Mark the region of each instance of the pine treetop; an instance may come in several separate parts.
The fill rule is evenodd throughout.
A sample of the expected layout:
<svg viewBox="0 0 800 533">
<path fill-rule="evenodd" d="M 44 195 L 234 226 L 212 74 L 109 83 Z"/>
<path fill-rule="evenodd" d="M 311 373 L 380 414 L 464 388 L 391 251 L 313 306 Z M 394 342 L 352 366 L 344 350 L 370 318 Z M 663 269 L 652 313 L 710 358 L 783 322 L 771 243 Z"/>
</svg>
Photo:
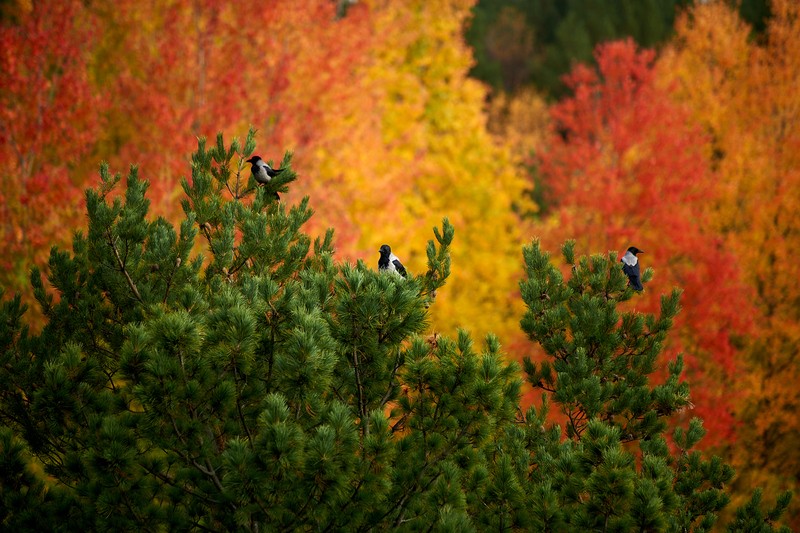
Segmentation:
<svg viewBox="0 0 800 533">
<path fill-rule="evenodd" d="M 147 185 L 132 166 L 122 194 L 120 177 L 101 166 L 99 187 L 87 191 L 88 230 L 75 235 L 72 252 L 52 250 L 48 291 L 36 268 L 30 277 L 48 325 L 36 335 L 25 326 L 24 307 L 18 297 L 2 302 L 0 315 L 0 452 L 4 527 L 57 530 L 387 530 L 709 530 L 729 498 L 724 491 L 734 472 L 718 458 L 707 459 L 692 448 L 704 433 L 699 419 L 673 433 L 674 452 L 665 439 L 668 416 L 691 405 L 680 359 L 670 362 L 665 380 L 654 382 L 661 349 L 679 307 L 679 290 L 664 297 L 659 316 L 618 309 L 634 296 L 613 254 L 575 258 L 573 243 L 564 245 L 566 277 L 535 241 L 523 250 L 527 276 L 519 286 L 527 308 L 521 327 L 546 353 L 545 361 L 525 360 L 524 378 L 545 394 L 541 406 L 519 410 L 524 381 L 518 365 L 505 359 L 499 340 L 490 334 L 478 348 L 465 330 L 453 339 L 428 331 L 427 311 L 448 279 L 454 228 L 446 219 L 427 244 L 427 272 L 406 279 L 352 263 L 336 262 L 332 230 L 313 240 L 302 229 L 312 215 L 308 197 L 290 206 L 288 186 L 298 178 L 288 152 L 279 164 L 284 171 L 263 186 L 256 185 L 243 162 L 256 150 L 252 130 L 243 144 L 218 137 L 213 148 L 200 139 L 184 189 L 184 218 L 177 228 L 162 218 L 148 219 Z M 788 494 L 763 516 L 758 493 L 732 528 L 771 527 L 788 504 Z M 567 418 L 566 435 L 547 418 L 552 404 Z"/>
</svg>

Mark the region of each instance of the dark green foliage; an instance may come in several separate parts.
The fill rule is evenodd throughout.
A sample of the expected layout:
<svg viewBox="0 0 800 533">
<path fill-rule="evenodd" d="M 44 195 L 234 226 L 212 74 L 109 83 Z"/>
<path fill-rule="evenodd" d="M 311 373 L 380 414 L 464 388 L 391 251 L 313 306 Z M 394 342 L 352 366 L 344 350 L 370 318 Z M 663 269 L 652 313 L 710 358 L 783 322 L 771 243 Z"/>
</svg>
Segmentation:
<svg viewBox="0 0 800 533">
<path fill-rule="evenodd" d="M 533 85 L 541 91 L 553 97 L 563 96 L 566 90 L 561 77 L 568 73 L 574 64 L 592 62 L 594 48 L 603 42 L 630 37 L 642 48 L 656 48 L 672 35 L 676 14 L 693 4 L 693 0 L 529 0 L 511 2 L 507 0 L 479 0 L 473 10 L 474 16 L 465 36 L 473 48 L 477 60 L 471 74 L 495 88 L 510 92 L 514 92 L 524 86 Z M 763 31 L 769 16 L 768 0 L 731 0 L 739 9 L 741 16 L 759 32 Z"/>
<path fill-rule="evenodd" d="M 689 405 L 688 387 L 679 381 L 681 360 L 670 363 L 668 378 L 658 386 L 649 381 L 678 306 L 678 292 L 664 298 L 660 316 L 617 312 L 617 305 L 633 297 L 614 255 L 575 259 L 571 242 L 563 248 L 572 272 L 567 281 L 535 243 L 524 251 L 528 277 L 520 286 L 528 308 L 522 329 L 543 346 L 550 359 L 538 365 L 526 360 L 527 381 L 546 392 L 541 406 L 519 411 L 523 380 L 517 365 L 505 362 L 498 339 L 490 335 L 479 348 L 464 331 L 455 339 L 425 334 L 428 308 L 449 276 L 453 228 L 446 219 L 427 246 L 428 271 L 411 279 L 333 260 L 332 231 L 314 241 L 300 230 L 312 214 L 307 198 L 291 208 L 274 197 L 296 178 L 288 153 L 279 166 L 288 170 L 264 187 L 255 187 L 243 162 L 255 149 L 252 131 L 242 147 L 236 140 L 227 148 L 220 136 L 212 149 L 201 140 L 192 160 L 192 178 L 185 180 L 184 220 L 177 230 L 163 219 L 148 220 L 147 186 L 131 168 L 124 196 L 115 196 L 121 178 L 102 168 L 99 189 L 87 192 L 88 232 L 75 235 L 72 253 L 52 251 L 48 293 L 37 270 L 32 275 L 36 296 L 49 322 L 38 336 L 29 333 L 19 297 L 0 304 L 0 518 L 3 529 L 70 531 L 256 530 L 261 531 L 442 531 L 709 530 L 727 499 L 723 489 L 734 473 L 717 458 L 707 460 L 691 449 L 703 435 L 699 421 L 675 433 L 676 455 L 667 446 L 665 417 Z M 762 517 L 757 496 L 735 523 L 737 528 L 770 527 L 789 502 L 785 499 Z M 546 418 L 551 401 L 568 417 L 567 437 Z"/>
<path fill-rule="evenodd" d="M 17 299 L 3 303 L 0 325 L 0 417 L 8 428 L 2 434 L 4 525 L 75 530 L 252 529 L 349 529 L 407 524 L 415 530 L 428 522 L 455 531 L 470 523 L 461 481 L 474 466 L 475 449 L 499 427 L 514 419 L 521 381 L 515 366 L 503 362 L 495 338 L 479 354 L 467 336 L 432 344 L 418 337 L 426 328 L 426 310 L 448 278 L 453 227 L 446 220 L 427 247 L 429 270 L 417 278 L 404 279 L 359 265 L 334 263 L 331 231 L 314 242 L 300 230 L 312 214 L 307 198 L 291 208 L 274 197 L 296 178 L 288 153 L 279 166 L 288 169 L 266 186 L 256 188 L 243 161 L 255 150 L 252 131 L 242 147 L 236 140 L 226 148 L 221 135 L 210 149 L 202 139 L 192 159 L 192 178 L 183 181 L 185 220 L 177 231 L 163 219 L 147 220 L 146 185 L 131 168 L 124 196 L 115 196 L 120 179 L 102 166 L 100 187 L 87 192 L 88 234 L 75 236 L 72 254 L 53 249 L 50 282 L 59 297 L 53 299 L 35 270 L 31 280 L 49 323 L 40 335 L 30 336 L 21 321 L 24 310 Z M 30 461 L 42 464 L 50 482 L 25 470 Z"/>
<path fill-rule="evenodd" d="M 2 481 L 2 492 L 0 496 L 0 523 L 10 530 L 45 530 L 51 517 L 42 516 L 39 508 L 40 502 L 51 503 L 46 495 L 44 482 L 30 472 L 30 459 L 22 442 L 15 438 L 9 428 L 2 427 L 0 431 L 0 474 Z"/>
<path fill-rule="evenodd" d="M 575 63 L 591 63 L 595 46 L 606 41 L 630 37 L 643 47 L 655 47 L 671 35 L 677 11 L 689 4 L 690 0 L 620 0 L 613 2 L 602 0 L 528 0 L 521 2 L 510 2 L 503 0 L 480 0 L 474 9 L 474 19 L 466 35 L 475 52 L 477 63 L 471 74 L 496 88 L 512 93 L 523 86 L 533 84 L 540 90 L 554 97 L 563 96 L 565 89 L 561 77 L 569 71 Z M 530 46 L 527 52 L 508 57 L 509 47 L 495 44 L 501 35 L 522 31 L 514 21 L 524 21 L 525 32 L 530 35 Z M 525 77 L 519 77 L 518 72 L 525 72 Z"/>
<path fill-rule="evenodd" d="M 784 526 L 777 528 L 774 527 L 777 521 L 786 510 L 791 500 L 791 492 L 782 493 L 778 498 L 774 508 L 766 512 L 761 509 L 762 497 L 762 493 L 761 489 L 756 489 L 753 494 L 751 500 L 742 508 L 738 509 L 735 520 L 728 528 L 729 532 L 746 533 L 760 533 L 774 531 L 778 531 L 782 533 L 787 533 L 791 530 Z"/>
<path fill-rule="evenodd" d="M 765 30 L 770 17 L 771 17 L 770 0 L 739 0 L 735 5 L 739 5 L 739 13 L 743 20 L 749 24 L 757 34 L 762 34 Z"/>
<path fill-rule="evenodd" d="M 629 441 L 651 438 L 663 432 L 666 426 L 663 417 L 689 405 L 688 384 L 679 382 L 682 365 L 680 359 L 670 366 L 670 376 L 662 386 L 652 386 L 647 377 L 654 372 L 658 355 L 678 309 L 679 291 L 662 299 L 661 317 L 631 313 L 618 314 L 616 304 L 630 299 L 633 294 L 621 269 L 617 267 L 616 255 L 582 257 L 577 264 L 573 263 L 573 242 L 565 245 L 564 254 L 572 268 L 572 277 L 566 282 L 535 243 L 524 251 L 529 280 L 521 284 L 522 295 L 529 308 L 522 320 L 522 328 L 543 347 L 550 359 L 537 366 L 526 359 L 526 371 L 532 384 L 552 393 L 568 418 L 567 435 L 579 438 L 590 420 L 599 417 L 620 427 L 622 439 Z M 648 282 L 653 272 L 645 272 L 643 279 Z"/>
<path fill-rule="evenodd" d="M 521 284 L 521 292 L 528 309 L 520 325 L 543 348 L 548 357 L 540 365 L 525 359 L 525 371 L 530 384 L 548 393 L 565 416 L 567 441 L 560 441 L 560 427 L 546 429 L 545 415 L 549 404 L 545 401 L 540 410 L 531 409 L 526 417 L 525 432 L 513 437 L 532 451 L 529 468 L 534 500 L 520 507 L 532 509 L 531 522 L 536 530 L 596 530 L 709 531 L 716 521 L 718 513 L 730 500 L 723 490 L 735 473 L 717 457 L 708 460 L 692 449 L 703 436 L 702 422 L 695 418 L 686 431 L 676 428 L 673 440 L 678 453 L 671 453 L 664 436 L 667 416 L 690 406 L 688 384 L 679 381 L 683 362 L 679 359 L 668 364 L 668 374 L 660 385 L 651 382 L 664 341 L 680 306 L 678 290 L 663 298 L 659 316 L 617 311 L 618 304 L 636 297 L 622 272 L 615 252 L 575 259 L 574 242 L 567 242 L 562 250 L 569 274 L 566 279 L 536 241 L 524 249 L 527 278 Z M 651 268 L 642 275 L 646 284 L 653 276 Z"/>
</svg>

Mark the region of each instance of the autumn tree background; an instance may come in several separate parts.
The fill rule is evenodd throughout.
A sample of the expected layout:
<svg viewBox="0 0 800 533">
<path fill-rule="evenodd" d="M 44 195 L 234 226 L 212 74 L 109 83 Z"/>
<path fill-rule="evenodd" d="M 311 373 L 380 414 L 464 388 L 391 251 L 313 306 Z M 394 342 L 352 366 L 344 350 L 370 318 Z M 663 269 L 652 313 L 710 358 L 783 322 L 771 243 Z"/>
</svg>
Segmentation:
<svg viewBox="0 0 800 533">
<path fill-rule="evenodd" d="M 478 336 L 495 332 L 513 357 L 540 356 L 517 328 L 523 309 L 516 285 L 524 272 L 518 249 L 536 235 L 549 249 L 576 238 L 579 253 L 624 249 L 632 243 L 647 251 L 641 261 L 659 272 L 637 303 L 638 310 L 655 312 L 659 294 L 683 286 L 683 308 L 666 348 L 670 358 L 683 352 L 695 408 L 671 422 L 678 424 L 699 413 L 709 431 L 702 443 L 732 460 L 739 474 L 733 482 L 741 501 L 755 485 L 764 486 L 767 501 L 785 488 L 797 489 L 800 476 L 797 375 L 800 370 L 797 243 L 800 166 L 800 8 L 791 0 L 620 2 L 615 10 L 593 0 L 507 2 L 466 0 L 325 2 L 176 0 L 159 4 L 18 0 L 0 6 L 0 225 L 3 235 L 0 286 L 34 300 L 28 273 L 32 263 L 46 271 L 50 247 L 70 243 L 73 230 L 84 222 L 83 193 L 102 159 L 116 172 L 138 163 L 155 213 L 176 222 L 180 183 L 198 136 L 237 135 L 255 126 L 262 157 L 278 161 L 286 147 L 294 152 L 293 167 L 301 176 L 290 197 L 312 197 L 317 214 L 309 223 L 312 235 L 336 226 L 336 257 L 375 264 L 378 246 L 388 242 L 412 272 L 424 271 L 429 230 L 446 214 L 460 230 L 450 254 L 460 266 L 432 309 L 430 330 L 451 333 L 461 324 Z M 789 509 L 793 527 L 800 527 L 797 506 Z"/>
</svg>

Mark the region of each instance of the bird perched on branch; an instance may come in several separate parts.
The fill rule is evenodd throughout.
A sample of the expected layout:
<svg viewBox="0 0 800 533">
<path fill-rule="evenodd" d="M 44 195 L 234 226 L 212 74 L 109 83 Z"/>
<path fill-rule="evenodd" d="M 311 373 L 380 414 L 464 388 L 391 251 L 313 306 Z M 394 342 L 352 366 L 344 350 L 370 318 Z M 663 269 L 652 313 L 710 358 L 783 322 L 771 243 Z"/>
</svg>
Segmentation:
<svg viewBox="0 0 800 533">
<path fill-rule="evenodd" d="M 252 164 L 251 171 L 254 178 L 259 184 L 266 184 L 270 182 L 272 178 L 273 178 L 283 171 L 285 169 L 274 169 L 259 156 L 256 155 L 245 161 Z"/>
<path fill-rule="evenodd" d="M 637 291 L 643 291 L 643 286 L 641 280 L 640 265 L 636 254 L 645 253 L 634 246 L 630 246 L 627 250 L 625 254 L 621 259 L 623 271 L 628 277 L 630 286 Z"/>
<path fill-rule="evenodd" d="M 407 277 L 407 273 L 405 268 L 400 261 L 398 257 L 393 254 L 389 245 L 385 244 L 379 248 L 380 257 L 378 263 L 379 270 L 383 271 L 383 270 L 396 273 L 403 277 Z"/>
</svg>

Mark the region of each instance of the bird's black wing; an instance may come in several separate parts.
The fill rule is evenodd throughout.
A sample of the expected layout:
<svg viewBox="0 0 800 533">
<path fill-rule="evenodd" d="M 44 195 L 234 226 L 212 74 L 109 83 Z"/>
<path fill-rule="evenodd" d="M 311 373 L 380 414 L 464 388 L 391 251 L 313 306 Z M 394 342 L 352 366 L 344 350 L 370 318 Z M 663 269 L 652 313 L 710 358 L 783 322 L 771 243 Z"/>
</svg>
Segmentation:
<svg viewBox="0 0 800 533">
<path fill-rule="evenodd" d="M 396 269 L 403 277 L 407 277 L 407 271 L 399 260 L 395 259 L 393 263 Z"/>
<path fill-rule="evenodd" d="M 638 263 L 634 265 L 628 265 L 623 262 L 623 272 L 628 276 L 630 285 L 632 286 L 634 290 L 641 291 L 643 290 L 641 279 L 640 268 Z"/>
</svg>

